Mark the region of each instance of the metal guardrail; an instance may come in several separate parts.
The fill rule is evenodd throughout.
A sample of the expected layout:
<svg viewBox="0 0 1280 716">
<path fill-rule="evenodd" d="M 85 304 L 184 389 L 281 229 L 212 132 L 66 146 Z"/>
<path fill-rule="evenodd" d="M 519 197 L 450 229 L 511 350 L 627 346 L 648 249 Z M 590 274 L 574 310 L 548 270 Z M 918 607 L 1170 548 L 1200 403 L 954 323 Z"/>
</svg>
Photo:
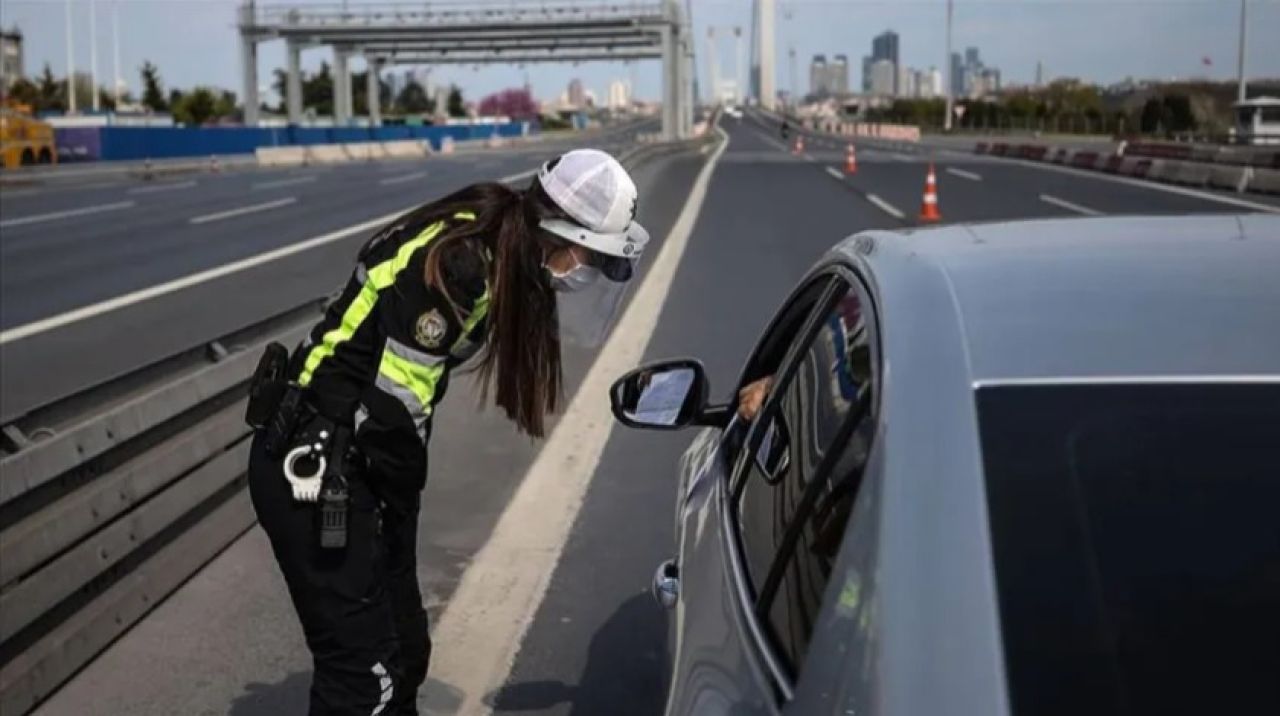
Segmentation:
<svg viewBox="0 0 1280 716">
<path fill-rule="evenodd" d="M 321 303 L 316 301 L 27 414 L 4 428 L 4 451 L 0 453 L 0 714 L 16 716 L 30 711 L 248 529 L 256 521 L 245 488 L 250 432 L 243 419 L 247 382 L 265 345 L 273 339 L 294 346 L 319 316 Z M 700 139 L 668 144 L 645 144 L 618 157 L 628 167 L 708 141 Z"/>
</svg>

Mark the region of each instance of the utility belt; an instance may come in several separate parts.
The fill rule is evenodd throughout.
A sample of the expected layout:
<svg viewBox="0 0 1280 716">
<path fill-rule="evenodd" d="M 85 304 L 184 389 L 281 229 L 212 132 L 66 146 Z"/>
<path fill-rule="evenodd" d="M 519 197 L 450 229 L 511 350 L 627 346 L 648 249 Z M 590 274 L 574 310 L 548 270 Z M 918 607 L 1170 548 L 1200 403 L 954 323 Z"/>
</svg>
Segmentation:
<svg viewBox="0 0 1280 716">
<path fill-rule="evenodd" d="M 320 414 L 306 399 L 305 389 L 288 380 L 289 353 L 283 345 L 273 342 L 267 346 L 251 380 L 245 419 L 249 426 L 260 434 L 265 453 L 272 460 L 282 460 L 283 477 L 288 481 L 295 501 L 319 504 L 316 529 L 319 546 L 328 549 L 341 549 L 346 547 L 350 497 L 347 470 L 350 463 L 357 457 L 350 428 L 336 423 Z"/>
</svg>

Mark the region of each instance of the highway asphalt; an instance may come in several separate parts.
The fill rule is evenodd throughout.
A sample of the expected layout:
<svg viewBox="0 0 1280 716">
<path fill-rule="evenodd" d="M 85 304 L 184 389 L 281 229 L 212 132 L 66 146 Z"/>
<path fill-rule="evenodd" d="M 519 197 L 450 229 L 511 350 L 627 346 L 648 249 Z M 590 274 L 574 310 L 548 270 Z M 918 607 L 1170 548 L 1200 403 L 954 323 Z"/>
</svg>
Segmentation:
<svg viewBox="0 0 1280 716">
<path fill-rule="evenodd" d="M 842 174 L 843 146 L 811 146 L 808 155 L 792 156 L 765 121 L 752 117 L 723 123 L 731 142 L 714 170 L 704 203 L 646 349 L 645 359 L 692 355 L 705 361 L 716 397 L 728 397 L 738 385 L 738 372 L 754 342 L 794 283 L 832 244 L 861 229 L 916 227 L 927 161 L 936 165 L 941 215 L 948 222 L 1104 214 L 1234 212 L 1242 208 L 1210 194 L 1192 195 L 940 150 L 908 152 L 863 149 L 856 176 Z M 693 433 L 656 433 L 613 428 L 554 572 L 505 683 L 485 696 L 496 713 L 651 715 L 662 712 L 669 617 L 646 594 L 655 565 L 671 554 L 676 464 Z M 255 527 L 46 703 L 40 714 L 304 713 L 310 665 L 263 535 Z M 440 614 L 538 452 L 539 445 L 518 437 L 493 411 L 478 412 L 466 382 L 456 384 L 437 422 L 422 523 L 420 576 L 433 619 Z M 639 172 L 640 216 L 661 246 L 708 155 L 691 151 L 654 162 Z M 461 696 L 448 684 L 431 680 L 420 702 L 427 713 L 450 713 Z M 570 348 L 565 372 L 572 392 L 581 380 L 594 354 L 575 346 Z M 328 268 L 304 254 L 295 262 L 295 271 L 343 272 L 347 264 Z M 503 622 L 476 625 L 480 629 L 508 629 Z M 444 658 L 451 644 L 437 643 L 437 654 Z"/>
<path fill-rule="evenodd" d="M 0 335 L 143 290 L 321 236 L 406 209 L 473 182 L 523 175 L 566 148 L 589 142 L 616 153 L 634 145 L 635 133 L 653 129 L 643 123 L 600 133 L 512 147 L 408 160 L 187 174 L 149 181 L 119 175 L 104 182 L 51 183 L 38 189 L 0 189 Z M 367 228 L 328 244 L 122 308 L 14 340 L 0 339 L 0 415 L 6 422 L 28 410 L 324 296 L 348 275 L 353 254 L 374 229 Z M 93 347 L 93 361 L 85 360 L 85 348 Z"/>
</svg>

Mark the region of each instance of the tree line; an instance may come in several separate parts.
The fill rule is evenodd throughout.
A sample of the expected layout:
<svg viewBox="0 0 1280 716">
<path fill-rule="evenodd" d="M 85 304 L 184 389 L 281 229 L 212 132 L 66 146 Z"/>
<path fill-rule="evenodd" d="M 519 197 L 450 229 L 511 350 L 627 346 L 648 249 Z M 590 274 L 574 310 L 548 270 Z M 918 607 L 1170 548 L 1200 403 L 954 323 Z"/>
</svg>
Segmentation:
<svg viewBox="0 0 1280 716">
<path fill-rule="evenodd" d="M 1171 83 L 1133 88 L 1122 92 L 1108 92 L 1098 86 L 1071 79 L 1060 79 L 1044 87 L 1009 90 L 997 96 L 975 100 L 957 100 L 955 105 L 964 108 L 952 125 L 961 130 L 1018 130 L 1060 133 L 1130 135 L 1138 134 L 1165 137 L 1190 133 L 1208 135 L 1224 135 L 1232 125 L 1231 104 L 1236 89 L 1232 83 L 1193 82 Z M 867 110 L 869 120 L 911 124 L 934 129 L 944 126 L 945 99 L 897 99 L 888 106 Z M 1253 88 L 1257 92 L 1275 91 L 1264 86 Z"/>
<path fill-rule="evenodd" d="M 195 126 L 221 122 L 234 123 L 242 121 L 243 111 L 235 93 L 219 88 L 201 85 L 188 90 L 174 88 L 166 90 L 158 68 L 148 60 L 138 69 L 142 87 L 142 96 L 137 101 L 128 91 L 121 94 L 121 104 L 140 106 L 152 112 L 168 112 L 181 124 Z M 78 72 L 69 84 L 67 77 L 57 78 L 46 62 L 41 73 L 33 78 L 18 78 L 7 93 L 13 101 L 30 107 L 36 112 L 64 112 L 69 110 L 71 91 L 75 96 L 77 109 L 84 111 L 92 106 L 93 91 L 98 92 L 100 108 L 109 111 L 116 110 L 116 97 L 108 89 L 94 86 L 88 74 Z M 436 113 L 435 101 L 418 82 L 410 81 L 392 98 L 389 83 L 379 79 L 380 103 L 387 115 L 419 115 Z M 332 116 L 334 106 L 334 80 L 330 64 L 324 61 L 317 72 L 302 74 L 303 109 L 320 116 Z M 355 114 L 366 114 L 368 110 L 367 77 L 365 72 L 352 73 L 352 91 Z M 445 113 L 451 117 L 466 117 L 467 111 L 462 89 L 451 84 L 445 99 Z M 263 110 L 285 114 L 285 71 L 276 69 L 273 85 L 282 98 L 277 106 L 261 105 Z"/>
</svg>

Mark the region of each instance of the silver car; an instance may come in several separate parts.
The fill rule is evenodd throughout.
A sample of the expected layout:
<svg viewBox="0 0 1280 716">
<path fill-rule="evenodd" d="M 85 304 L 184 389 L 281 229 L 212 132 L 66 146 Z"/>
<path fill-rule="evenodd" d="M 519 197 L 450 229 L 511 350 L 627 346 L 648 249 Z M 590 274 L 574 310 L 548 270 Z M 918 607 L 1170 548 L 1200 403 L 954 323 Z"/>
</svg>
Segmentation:
<svg viewBox="0 0 1280 716">
<path fill-rule="evenodd" d="M 764 404 L 749 422 L 737 415 L 737 403 L 708 404 L 709 383 L 698 360 L 651 363 L 619 379 L 611 393 L 615 417 L 629 426 L 668 429 L 706 425 L 683 459 L 676 515 L 677 556 L 656 572 L 654 594 L 674 610 L 675 641 L 667 714 L 939 715 L 1280 714 L 1280 216 L 1216 216 L 1031 221 L 855 235 L 837 246 L 801 282 L 762 335 L 733 390 L 770 377 Z"/>
</svg>

